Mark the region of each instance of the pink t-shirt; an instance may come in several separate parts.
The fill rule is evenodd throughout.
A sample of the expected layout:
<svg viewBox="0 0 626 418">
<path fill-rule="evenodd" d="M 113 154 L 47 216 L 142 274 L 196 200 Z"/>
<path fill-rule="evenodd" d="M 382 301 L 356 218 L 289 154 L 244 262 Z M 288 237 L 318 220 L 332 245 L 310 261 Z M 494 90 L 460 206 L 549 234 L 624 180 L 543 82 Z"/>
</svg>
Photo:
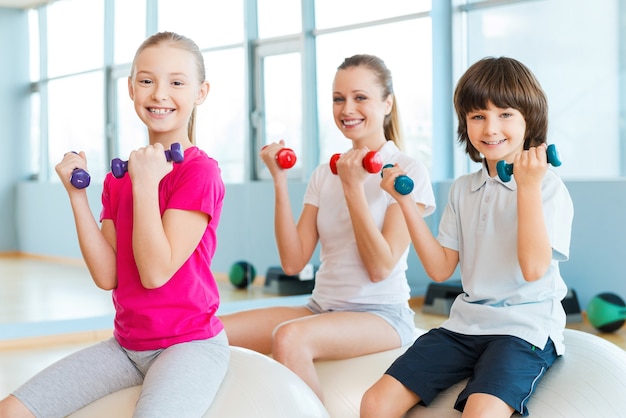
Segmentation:
<svg viewBox="0 0 626 418">
<path fill-rule="evenodd" d="M 218 163 L 196 146 L 185 150 L 184 162 L 173 165 L 173 171 L 164 177 L 159 186 L 159 196 L 161 215 L 168 209 L 200 211 L 208 214 L 210 220 L 198 246 L 189 258 L 164 286 L 154 289 L 147 289 L 142 286 L 134 258 L 132 246 L 133 206 L 132 188 L 129 174 L 118 180 L 109 173 L 105 179 L 102 197 L 103 208 L 100 219 L 111 219 L 115 225 L 117 237 L 117 266 L 118 284 L 112 293 L 115 310 L 114 336 L 124 348 L 139 351 L 166 348 L 174 344 L 213 337 L 223 329 L 223 325 L 215 314 L 219 306 L 219 294 L 216 282 L 210 268 L 217 242 L 216 233 L 220 218 L 225 190 Z"/>
</svg>

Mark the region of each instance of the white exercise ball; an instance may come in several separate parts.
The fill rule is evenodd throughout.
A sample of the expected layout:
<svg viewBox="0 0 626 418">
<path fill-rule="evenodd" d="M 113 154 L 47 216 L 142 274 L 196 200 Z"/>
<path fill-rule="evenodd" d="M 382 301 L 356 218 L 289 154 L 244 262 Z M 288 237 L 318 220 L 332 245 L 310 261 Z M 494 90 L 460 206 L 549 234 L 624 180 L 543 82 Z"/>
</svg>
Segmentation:
<svg viewBox="0 0 626 418">
<path fill-rule="evenodd" d="M 244 417 L 267 418 L 329 418 L 328 413 L 319 399 L 309 387 L 302 380 L 286 367 L 269 357 L 247 349 L 232 346 L 229 369 L 212 405 L 202 418 L 240 418 Z M 135 386 L 112 394 L 96 401 L 69 416 L 68 418 L 131 418 L 141 387 Z"/>
</svg>

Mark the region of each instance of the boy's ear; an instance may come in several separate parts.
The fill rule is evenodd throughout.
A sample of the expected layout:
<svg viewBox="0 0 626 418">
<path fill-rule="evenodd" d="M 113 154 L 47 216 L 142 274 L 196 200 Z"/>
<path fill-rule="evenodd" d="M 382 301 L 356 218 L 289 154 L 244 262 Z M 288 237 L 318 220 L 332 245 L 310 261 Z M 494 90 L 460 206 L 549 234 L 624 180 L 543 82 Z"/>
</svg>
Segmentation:
<svg viewBox="0 0 626 418">
<path fill-rule="evenodd" d="M 201 85 L 199 89 L 197 98 L 195 102 L 196 105 L 199 105 L 203 103 L 208 95 L 210 89 L 210 85 L 208 81 L 204 81 Z"/>
</svg>

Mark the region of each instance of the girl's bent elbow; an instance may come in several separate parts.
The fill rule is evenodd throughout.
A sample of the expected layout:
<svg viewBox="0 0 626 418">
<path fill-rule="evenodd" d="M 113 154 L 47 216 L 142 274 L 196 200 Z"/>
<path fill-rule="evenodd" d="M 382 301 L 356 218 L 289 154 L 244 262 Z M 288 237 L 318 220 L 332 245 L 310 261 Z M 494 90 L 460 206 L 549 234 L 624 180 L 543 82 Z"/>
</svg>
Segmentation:
<svg viewBox="0 0 626 418">
<path fill-rule="evenodd" d="M 150 290 L 156 289 L 161 287 L 165 285 L 169 280 L 169 278 L 167 278 L 163 280 L 160 280 L 155 278 L 153 279 L 149 279 L 147 280 L 141 279 L 141 283 L 144 288 Z"/>
</svg>

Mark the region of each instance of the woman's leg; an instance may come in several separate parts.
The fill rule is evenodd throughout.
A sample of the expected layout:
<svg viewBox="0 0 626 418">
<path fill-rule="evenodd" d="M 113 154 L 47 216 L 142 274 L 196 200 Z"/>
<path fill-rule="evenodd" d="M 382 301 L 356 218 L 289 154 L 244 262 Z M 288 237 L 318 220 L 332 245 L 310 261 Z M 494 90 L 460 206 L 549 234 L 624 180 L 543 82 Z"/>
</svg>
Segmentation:
<svg viewBox="0 0 626 418">
<path fill-rule="evenodd" d="M 314 312 L 303 306 L 299 307 L 273 307 L 243 311 L 219 317 L 224 325 L 230 345 L 247 348 L 265 354 L 272 354 L 273 334 L 276 327 L 283 322 L 306 316 L 311 316 Z"/>
<path fill-rule="evenodd" d="M 281 324 L 276 330 L 274 336 L 273 354 L 274 358 L 292 370 L 306 382 L 322 400 L 322 391 L 313 361 L 318 360 L 329 360 L 349 358 L 387 350 L 400 347 L 401 340 L 397 332 L 386 320 L 375 314 L 367 312 L 329 312 L 297 319 Z"/>
</svg>

